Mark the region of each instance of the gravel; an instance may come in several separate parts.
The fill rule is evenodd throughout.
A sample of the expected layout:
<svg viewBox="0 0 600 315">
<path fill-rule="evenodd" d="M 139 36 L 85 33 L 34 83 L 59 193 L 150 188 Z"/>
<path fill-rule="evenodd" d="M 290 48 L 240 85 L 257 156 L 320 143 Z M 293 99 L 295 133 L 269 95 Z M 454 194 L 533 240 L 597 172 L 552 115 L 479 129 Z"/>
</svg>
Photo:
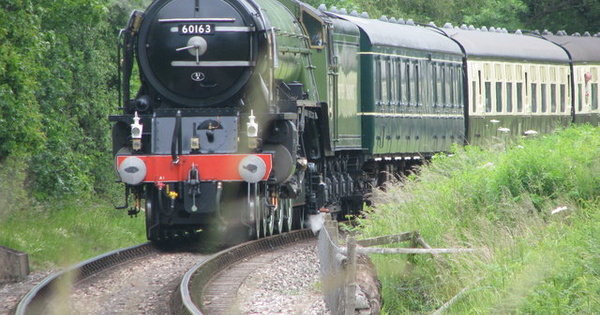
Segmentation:
<svg viewBox="0 0 600 315">
<path fill-rule="evenodd" d="M 4 315 L 11 314 L 17 306 L 21 299 L 35 286 L 56 270 L 47 270 L 45 271 L 32 273 L 23 280 L 19 282 L 0 284 L 0 314 Z"/>
<path fill-rule="evenodd" d="M 330 314 L 325 304 L 320 288 L 319 263 L 315 246 L 308 246 L 293 252 L 284 254 L 263 269 L 259 269 L 244 281 L 238 291 L 238 296 L 243 314 L 290 314 L 305 315 Z"/>
<path fill-rule="evenodd" d="M 72 289 L 64 294 L 70 303 L 57 303 L 52 306 L 53 310 L 60 313 L 83 314 L 168 314 L 171 295 L 185 272 L 206 255 L 186 253 L 169 253 L 139 259 L 116 268 L 110 269 L 74 285 Z M 238 291 L 238 296 L 243 314 L 268 314 L 305 315 L 330 314 L 324 302 L 320 289 L 319 264 L 315 245 L 310 245 L 280 256 L 270 264 L 250 275 L 242 284 Z M 54 271 L 46 271 L 30 275 L 23 282 L 0 285 L 0 314 L 10 314 L 23 296 L 37 284 Z"/>
<path fill-rule="evenodd" d="M 71 303 L 69 311 L 72 314 L 168 314 L 171 295 L 186 271 L 206 255 L 183 253 L 172 254 L 168 253 L 139 259 L 120 268 L 113 268 L 86 280 L 75 287 L 71 294 Z"/>
</svg>

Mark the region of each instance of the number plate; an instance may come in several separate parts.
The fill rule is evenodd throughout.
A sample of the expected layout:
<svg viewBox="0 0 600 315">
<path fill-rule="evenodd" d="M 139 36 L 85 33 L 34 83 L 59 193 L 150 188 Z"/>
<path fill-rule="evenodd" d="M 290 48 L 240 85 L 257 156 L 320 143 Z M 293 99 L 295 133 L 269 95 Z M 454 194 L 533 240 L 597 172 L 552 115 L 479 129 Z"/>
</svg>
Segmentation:
<svg viewBox="0 0 600 315">
<path fill-rule="evenodd" d="M 187 35 L 191 34 L 196 35 L 207 35 L 214 34 L 215 26 L 214 24 L 181 24 L 183 25 L 179 25 L 179 34 L 183 34 Z"/>
</svg>

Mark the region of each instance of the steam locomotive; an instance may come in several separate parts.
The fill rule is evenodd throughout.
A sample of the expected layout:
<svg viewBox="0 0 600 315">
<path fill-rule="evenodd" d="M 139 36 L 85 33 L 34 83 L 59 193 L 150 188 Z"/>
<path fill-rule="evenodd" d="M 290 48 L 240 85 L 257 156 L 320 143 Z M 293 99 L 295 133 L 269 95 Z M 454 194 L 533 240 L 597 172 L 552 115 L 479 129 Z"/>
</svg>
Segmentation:
<svg viewBox="0 0 600 315">
<path fill-rule="evenodd" d="M 488 143 L 496 137 L 548 132 L 576 121 L 597 123 L 599 115 L 598 100 L 600 37 L 510 33 L 503 30 L 427 25 L 392 18 L 370 19 L 367 15 L 323 6 L 317 9 L 297 0 L 155 0 L 144 12 L 134 11 L 119 37 L 120 114 L 110 116 L 116 172 L 126 188 L 126 208 L 131 216 L 144 210 L 148 240 L 156 240 L 219 228 L 259 237 L 303 226 L 308 215 L 326 211 L 339 216 L 360 211 L 366 194 L 379 183 L 437 153 L 449 151 L 453 145 Z M 130 95 L 133 81 L 138 93 Z"/>
</svg>

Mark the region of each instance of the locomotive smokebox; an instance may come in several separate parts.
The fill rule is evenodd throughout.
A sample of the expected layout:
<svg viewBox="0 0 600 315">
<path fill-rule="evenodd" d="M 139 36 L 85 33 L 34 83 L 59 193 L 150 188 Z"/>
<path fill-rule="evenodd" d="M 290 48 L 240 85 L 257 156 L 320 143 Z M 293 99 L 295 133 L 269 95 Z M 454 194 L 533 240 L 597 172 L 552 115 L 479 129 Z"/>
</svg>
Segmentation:
<svg viewBox="0 0 600 315">
<path fill-rule="evenodd" d="M 253 72 L 258 54 L 259 40 L 255 18 L 245 5 L 241 1 L 181 0 L 160 0 L 152 3 L 144 15 L 144 20 L 140 27 L 137 45 L 137 54 L 141 73 L 158 94 L 153 98 L 170 104 L 186 107 L 207 107 L 216 105 L 232 99 L 243 91 Z"/>
</svg>

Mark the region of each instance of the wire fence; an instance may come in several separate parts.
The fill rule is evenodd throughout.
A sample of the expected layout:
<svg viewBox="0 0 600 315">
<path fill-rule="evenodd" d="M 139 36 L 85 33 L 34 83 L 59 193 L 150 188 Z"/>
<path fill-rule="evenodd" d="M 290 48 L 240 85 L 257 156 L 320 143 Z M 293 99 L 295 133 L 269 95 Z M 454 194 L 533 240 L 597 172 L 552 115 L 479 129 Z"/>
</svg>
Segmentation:
<svg viewBox="0 0 600 315">
<path fill-rule="evenodd" d="M 324 225 L 319 234 L 318 247 L 318 253 L 320 261 L 320 272 L 325 302 L 332 314 L 379 314 L 381 303 L 380 292 L 364 292 L 360 287 L 370 287 L 357 282 L 357 259 L 358 255 L 379 254 L 408 254 L 410 259 L 418 254 L 430 254 L 437 258 L 439 254 L 456 253 L 463 253 L 476 251 L 476 249 L 460 248 L 451 248 L 445 249 L 432 248 L 428 245 L 417 231 L 366 239 L 357 241 L 354 237 L 347 237 L 345 245 L 341 244 L 337 222 L 332 220 L 327 214 Z M 410 242 L 410 248 L 372 248 L 375 246 L 402 242 Z M 365 280 L 362 276 L 360 281 Z"/>
</svg>

